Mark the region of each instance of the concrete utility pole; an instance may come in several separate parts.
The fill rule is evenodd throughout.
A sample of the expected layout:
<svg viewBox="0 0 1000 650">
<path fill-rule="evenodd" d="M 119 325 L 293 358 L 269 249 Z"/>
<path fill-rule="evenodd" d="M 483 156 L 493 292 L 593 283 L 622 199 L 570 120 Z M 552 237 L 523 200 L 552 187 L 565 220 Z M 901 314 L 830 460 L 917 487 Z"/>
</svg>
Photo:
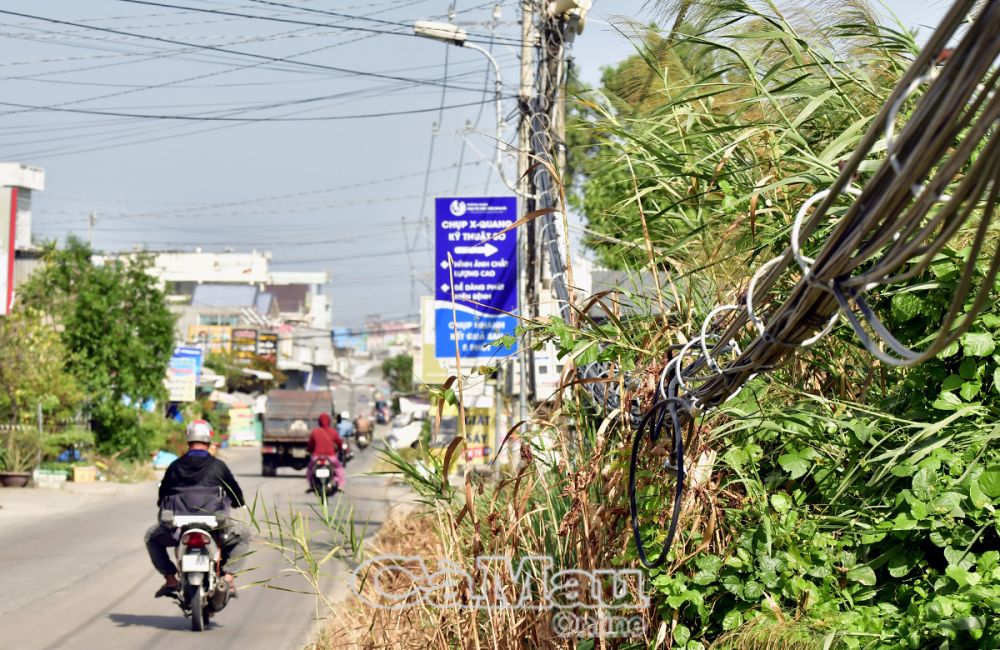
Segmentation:
<svg viewBox="0 0 1000 650">
<path fill-rule="evenodd" d="M 527 172 L 529 165 L 529 155 L 530 121 L 527 116 L 534 83 L 532 63 L 532 30 L 535 6 L 535 0 L 521 0 L 521 36 L 519 101 L 522 113 L 519 128 L 517 166 L 518 184 L 521 196 L 527 196 L 530 188 Z M 527 239 L 523 228 L 519 228 L 517 232 L 518 239 L 519 279 L 519 316 L 525 318 L 528 293 L 526 268 L 528 263 Z M 528 356 L 526 346 L 522 343 L 519 348 L 518 360 L 519 370 L 519 420 L 524 421 L 527 417 L 527 364 Z"/>
<path fill-rule="evenodd" d="M 92 248 L 93 244 L 93 229 L 96 224 L 97 220 L 97 214 L 95 211 L 91 211 L 88 221 L 88 246 Z"/>
</svg>

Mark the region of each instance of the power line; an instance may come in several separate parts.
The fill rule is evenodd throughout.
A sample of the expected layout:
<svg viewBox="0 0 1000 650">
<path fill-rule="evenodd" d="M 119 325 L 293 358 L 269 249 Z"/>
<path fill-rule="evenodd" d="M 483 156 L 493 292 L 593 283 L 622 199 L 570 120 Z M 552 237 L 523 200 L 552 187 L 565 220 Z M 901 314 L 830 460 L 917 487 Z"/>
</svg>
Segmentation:
<svg viewBox="0 0 1000 650">
<path fill-rule="evenodd" d="M 323 116 L 296 118 L 268 117 L 256 118 L 244 118 L 186 115 L 170 115 L 131 113 L 115 111 L 105 111 L 30 105 L 10 102 L 0 102 L 0 105 L 37 110 L 118 117 L 203 122 L 282 122 L 325 121 L 376 118 L 426 113 L 442 110 L 439 106 L 391 111 L 345 115 Z M 309 98 L 267 105 L 262 105 L 248 110 L 264 110 L 293 105 L 298 105 L 325 100 L 336 96 L 326 96 L 322 97 Z M 445 110 L 475 106 L 479 106 L 484 101 L 478 101 L 449 105 L 442 108 Z"/>
<path fill-rule="evenodd" d="M 388 251 L 379 253 L 361 254 L 348 256 L 328 257 L 281 261 L 270 261 L 271 265 L 318 263 L 342 261 L 361 259 L 380 258 L 406 254 L 407 250 L 402 250 Z M 411 251 L 412 252 L 428 252 L 433 249 L 428 248 Z"/>
<path fill-rule="evenodd" d="M 273 17 L 219 10 L 205 9 L 194 7 L 157 2 L 150 0 L 117 0 L 124 3 L 154 6 L 221 15 L 223 15 L 285 23 L 318 26 L 370 33 L 422 38 L 410 32 L 389 31 L 370 28 L 323 23 L 318 23 L 286 18 Z M 357 20 L 378 20 L 360 16 L 317 10 L 312 10 L 320 13 Z M 486 36 L 473 33 L 469 33 L 469 42 L 486 42 L 475 40 Z M 388 21 L 388 24 L 410 28 L 411 24 Z M 520 43 L 519 39 L 507 39 L 503 39 L 509 44 L 515 45 Z M 278 6 L 289 6 L 270 2 L 265 4 L 278 4 Z M 306 8 L 298 8 L 302 10 L 309 10 Z"/>
<path fill-rule="evenodd" d="M 298 198 L 353 189 L 421 176 L 426 172 L 422 171 L 413 172 L 354 183 L 318 189 L 234 201 L 214 202 L 155 202 L 157 203 L 187 206 L 196 206 L 193 208 L 185 207 L 166 212 L 137 213 L 131 216 L 156 216 L 195 209 L 212 209 L 220 207 L 230 207 Z M 63 196 L 46 192 L 43 197 L 47 200 L 52 199 L 58 200 L 115 203 L 150 203 L 142 201 L 133 201 L 95 197 L 83 197 Z M 456 165 L 447 165 L 432 169 L 433 173 L 453 170 Z M 481 165 L 483 161 L 463 163 L 467 166 Z"/>
<path fill-rule="evenodd" d="M 283 57 L 275 57 L 210 45 L 200 45 L 178 40 L 151 35 L 134 33 L 104 27 L 89 25 L 47 17 L 4 10 L 0 10 L 0 14 L 12 15 L 51 23 L 78 27 L 115 34 L 131 36 L 188 48 L 192 48 L 252 58 L 275 63 L 283 63 L 336 72 L 351 76 L 360 76 L 407 82 L 424 85 L 440 86 L 442 83 L 429 79 L 417 79 L 356 70 L 341 67 L 309 62 L 289 60 Z M 124 2 L 140 2 L 140 0 L 118 0 Z M 333 25 L 311 24 L 314 26 L 324 26 L 329 27 Z"/>
</svg>

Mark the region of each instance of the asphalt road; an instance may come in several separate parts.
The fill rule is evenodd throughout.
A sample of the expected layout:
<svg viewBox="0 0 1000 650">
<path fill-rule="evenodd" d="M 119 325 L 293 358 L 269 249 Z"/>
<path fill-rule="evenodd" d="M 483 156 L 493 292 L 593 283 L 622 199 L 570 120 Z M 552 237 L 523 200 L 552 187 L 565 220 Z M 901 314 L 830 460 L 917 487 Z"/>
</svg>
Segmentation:
<svg viewBox="0 0 1000 650">
<path fill-rule="evenodd" d="M 0 491 L 0 619 L 0 647 L 4 650 L 88 650 L 111 646 L 118 650 L 191 649 L 299 649 L 310 639 L 323 609 L 314 595 L 297 594 L 253 584 L 262 580 L 286 589 L 310 589 L 304 578 L 287 571 L 290 563 L 258 536 L 247 564 L 253 570 L 237 579 L 241 595 L 217 615 L 204 633 L 193 633 L 175 603 L 152 597 L 162 580 L 151 566 L 142 539 L 144 531 L 155 521 L 155 482 L 119 486 L 97 485 L 90 496 L 62 494 L 32 495 Z M 257 448 L 223 450 L 223 454 L 245 491 L 287 516 L 294 511 L 308 512 L 316 546 L 329 548 L 330 540 L 312 509 L 316 497 L 306 494 L 303 473 L 283 468 L 275 478 L 261 478 Z M 347 465 L 346 505 L 354 506 L 353 521 L 371 535 L 382 522 L 391 503 L 406 498 L 406 490 L 381 477 L 362 476 L 375 460 L 376 452 L 371 447 Z M 335 599 L 348 597 L 345 564 L 335 560 L 324 573 L 322 591 Z"/>
</svg>

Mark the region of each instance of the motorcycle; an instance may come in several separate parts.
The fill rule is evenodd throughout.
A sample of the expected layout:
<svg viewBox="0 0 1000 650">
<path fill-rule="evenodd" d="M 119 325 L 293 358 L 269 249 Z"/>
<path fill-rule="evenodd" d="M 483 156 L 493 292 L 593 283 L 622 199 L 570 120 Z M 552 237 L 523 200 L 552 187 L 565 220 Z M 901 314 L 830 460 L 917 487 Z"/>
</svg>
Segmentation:
<svg viewBox="0 0 1000 650">
<path fill-rule="evenodd" d="M 325 457 L 321 457 L 316 459 L 313 470 L 313 489 L 322 502 L 337 492 L 340 487 L 335 477 L 334 467 L 331 459 Z"/>
<path fill-rule="evenodd" d="M 341 448 L 338 454 L 339 459 L 342 465 L 346 467 L 346 464 L 353 459 L 353 452 L 350 447 L 346 440 L 341 442 Z"/>
<path fill-rule="evenodd" d="M 230 599 L 229 585 L 221 574 L 222 558 L 220 537 L 224 534 L 219 528 L 226 512 L 219 512 L 214 515 L 176 515 L 170 510 L 162 510 L 160 514 L 161 523 L 179 532 L 179 541 L 175 552 L 179 573 L 180 589 L 172 595 L 186 617 L 190 617 L 192 631 L 203 631 L 208 624 L 210 617 L 225 608 Z"/>
<path fill-rule="evenodd" d="M 366 449 L 369 444 L 369 434 L 365 432 L 358 432 L 355 438 L 355 442 L 359 450 L 362 451 Z"/>
<path fill-rule="evenodd" d="M 390 409 L 388 405 L 384 403 L 381 403 L 377 405 L 375 412 L 376 420 L 377 424 L 388 424 L 391 419 Z"/>
</svg>

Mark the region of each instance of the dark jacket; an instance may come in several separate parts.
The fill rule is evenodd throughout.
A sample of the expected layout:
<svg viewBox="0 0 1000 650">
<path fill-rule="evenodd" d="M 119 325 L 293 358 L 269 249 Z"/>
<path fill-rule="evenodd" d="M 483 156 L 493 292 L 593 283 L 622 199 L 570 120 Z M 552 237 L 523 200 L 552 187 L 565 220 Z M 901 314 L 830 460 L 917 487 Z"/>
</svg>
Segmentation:
<svg viewBox="0 0 1000 650">
<path fill-rule="evenodd" d="M 336 457 L 341 447 L 342 443 L 341 439 L 337 432 L 330 426 L 331 422 L 331 418 L 328 414 L 324 413 L 319 416 L 319 427 L 312 431 L 307 446 L 307 450 L 314 456 L 319 456 Z"/>
<path fill-rule="evenodd" d="M 200 487 L 222 487 L 235 507 L 241 507 L 245 505 L 243 492 L 227 465 L 222 461 L 212 456 L 207 451 L 195 450 L 185 454 L 170 464 L 160 485 L 157 503 L 158 507 L 163 507 L 164 499 L 177 493 L 179 488 Z"/>
</svg>

